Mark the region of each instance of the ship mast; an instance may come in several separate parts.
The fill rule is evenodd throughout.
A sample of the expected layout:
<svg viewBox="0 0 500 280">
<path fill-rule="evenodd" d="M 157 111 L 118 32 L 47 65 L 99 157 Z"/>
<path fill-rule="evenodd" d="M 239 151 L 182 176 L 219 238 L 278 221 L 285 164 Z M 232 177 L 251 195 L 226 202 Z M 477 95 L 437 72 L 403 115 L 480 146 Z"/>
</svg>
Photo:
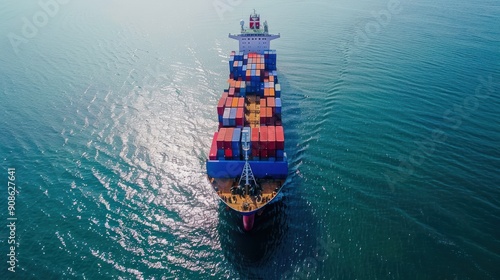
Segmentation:
<svg viewBox="0 0 500 280">
<path fill-rule="evenodd" d="M 238 184 L 241 186 L 241 182 L 244 177 L 245 179 L 245 194 L 247 194 L 254 193 L 255 187 L 258 186 L 250 165 L 248 161 L 248 152 L 250 148 L 249 145 L 249 141 L 250 135 L 249 137 L 248 131 L 243 131 L 242 134 L 242 148 L 245 154 L 245 164 Z M 251 181 L 253 181 L 254 185 L 252 186 L 250 182 Z"/>
</svg>

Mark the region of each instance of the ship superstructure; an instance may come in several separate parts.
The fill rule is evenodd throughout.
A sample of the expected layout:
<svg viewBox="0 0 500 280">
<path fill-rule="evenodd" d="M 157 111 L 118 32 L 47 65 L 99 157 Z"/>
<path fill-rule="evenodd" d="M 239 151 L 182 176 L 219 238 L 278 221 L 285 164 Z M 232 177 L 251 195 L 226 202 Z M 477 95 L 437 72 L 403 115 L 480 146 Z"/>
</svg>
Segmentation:
<svg viewBox="0 0 500 280">
<path fill-rule="evenodd" d="M 261 29 L 260 22 L 260 15 L 256 13 L 254 9 L 254 13 L 250 15 L 249 20 L 249 27 L 247 28 L 244 27 L 244 20 L 240 20 L 241 30 L 241 34 L 229 34 L 229 38 L 235 39 L 239 41 L 239 51 L 247 54 L 251 52 L 258 53 L 262 53 L 266 50 L 270 50 L 270 41 L 281 37 L 278 33 L 278 35 L 269 34 L 267 21 L 265 21 Z"/>
</svg>

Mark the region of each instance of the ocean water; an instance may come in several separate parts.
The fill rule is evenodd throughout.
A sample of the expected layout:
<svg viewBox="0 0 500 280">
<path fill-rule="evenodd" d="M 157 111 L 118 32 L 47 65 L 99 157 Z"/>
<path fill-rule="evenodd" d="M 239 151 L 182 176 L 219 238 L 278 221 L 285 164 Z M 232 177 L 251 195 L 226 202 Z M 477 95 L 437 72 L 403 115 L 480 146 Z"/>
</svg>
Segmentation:
<svg viewBox="0 0 500 280">
<path fill-rule="evenodd" d="M 224 0 L 168 2 L 164 1 L 82 1 L 72 0 L 10 1 L 0 2 L 0 181 L 2 185 L 0 199 L 0 279 L 500 279 L 500 6 L 498 1 L 403 0 L 349 1 L 234 1 Z M 281 198 L 257 218 L 255 230 L 245 234 L 238 215 L 225 209 L 211 191 L 205 176 L 205 164 L 212 134 L 217 129 L 216 103 L 226 85 L 228 54 L 238 46 L 226 34 L 238 32 L 240 18 L 246 19 L 254 8 L 268 21 L 271 32 L 282 34 L 271 46 L 278 51 L 278 68 L 283 90 L 283 116 L 290 175 Z M 15 272 L 9 271 L 13 245 Z M 8 184 L 17 186 L 15 195 L 9 195 Z"/>
</svg>

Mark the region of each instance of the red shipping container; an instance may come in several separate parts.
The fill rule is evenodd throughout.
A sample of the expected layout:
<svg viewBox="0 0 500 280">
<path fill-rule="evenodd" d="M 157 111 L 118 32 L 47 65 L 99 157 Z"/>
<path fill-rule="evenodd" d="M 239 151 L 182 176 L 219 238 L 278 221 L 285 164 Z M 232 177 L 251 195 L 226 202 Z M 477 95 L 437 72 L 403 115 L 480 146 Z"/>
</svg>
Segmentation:
<svg viewBox="0 0 500 280">
<path fill-rule="evenodd" d="M 232 149 L 226 149 L 224 150 L 225 158 L 226 160 L 231 159 L 232 159 L 233 155 Z"/>
<path fill-rule="evenodd" d="M 260 152 L 260 157 L 263 158 L 268 158 L 268 150 L 266 149 L 261 149 Z"/>
<path fill-rule="evenodd" d="M 224 141 L 226 132 L 226 128 L 223 127 L 222 129 L 221 127 L 218 133 L 217 140 L 217 149 L 223 149 L 224 147 Z"/>
<path fill-rule="evenodd" d="M 225 105 L 226 99 L 225 97 L 221 97 L 218 103 L 217 107 L 217 111 L 218 115 L 223 115 L 224 111 L 224 107 Z"/>
<path fill-rule="evenodd" d="M 276 149 L 284 150 L 284 131 L 282 126 L 277 126 L 275 127 L 276 135 Z"/>
<path fill-rule="evenodd" d="M 218 132 L 215 132 L 213 138 L 209 154 L 209 160 L 216 160 L 217 152 L 217 144 Z"/>
<path fill-rule="evenodd" d="M 243 108 L 237 108 L 236 117 L 236 126 L 243 126 L 244 113 Z"/>
<path fill-rule="evenodd" d="M 230 108 L 232 104 L 233 97 L 229 97 L 226 99 L 225 106 L 226 108 Z"/>
<path fill-rule="evenodd" d="M 230 87 L 229 90 L 229 91 L 228 95 L 232 97 L 235 95 L 235 88 L 234 87 Z"/>
<path fill-rule="evenodd" d="M 252 147 L 252 156 L 254 157 L 258 157 L 260 156 L 260 152 L 259 149 L 255 148 Z"/>
<path fill-rule="evenodd" d="M 258 127 L 254 127 L 252 128 L 251 129 L 251 142 L 252 148 L 259 149 L 259 129 Z M 256 156 L 258 156 L 257 154 Z"/>
<path fill-rule="evenodd" d="M 273 97 L 267 97 L 267 107 L 273 107 L 277 106 L 275 104 L 275 98 Z"/>
<path fill-rule="evenodd" d="M 261 98 L 260 101 L 260 107 L 262 111 L 262 108 L 268 107 L 266 106 L 267 104 L 265 103 L 267 103 L 265 98 Z"/>
<path fill-rule="evenodd" d="M 271 150 L 275 150 L 276 148 L 276 143 L 275 130 L 275 126 L 268 126 L 268 149 Z M 271 155 L 270 156 L 271 158 Z"/>
<path fill-rule="evenodd" d="M 234 128 L 226 128 L 226 131 L 224 139 L 224 149 L 231 149 L 231 144 L 234 131 Z"/>
<path fill-rule="evenodd" d="M 261 126 L 259 130 L 260 145 L 260 149 L 267 149 L 268 147 L 268 127 L 266 126 Z"/>
<path fill-rule="evenodd" d="M 240 97 L 238 100 L 238 107 L 239 107 L 243 108 L 245 103 L 245 101 L 244 97 Z"/>
<path fill-rule="evenodd" d="M 276 157 L 276 150 L 274 149 L 268 149 L 267 151 L 268 157 Z"/>
<path fill-rule="evenodd" d="M 221 98 L 222 98 L 226 99 L 228 96 L 228 92 L 225 90 L 222 95 Z"/>
</svg>

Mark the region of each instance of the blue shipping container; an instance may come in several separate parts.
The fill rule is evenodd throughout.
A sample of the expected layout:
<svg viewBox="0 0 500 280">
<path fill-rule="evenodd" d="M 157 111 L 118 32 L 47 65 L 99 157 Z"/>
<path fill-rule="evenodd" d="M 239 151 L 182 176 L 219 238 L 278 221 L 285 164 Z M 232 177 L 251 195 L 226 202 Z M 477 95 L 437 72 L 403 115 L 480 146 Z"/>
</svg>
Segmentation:
<svg viewBox="0 0 500 280">
<path fill-rule="evenodd" d="M 227 161 L 219 160 L 207 160 L 207 172 L 210 177 L 217 178 L 233 178 L 241 175 L 243 168 L 245 162 L 241 160 Z M 263 178 L 269 176 L 279 178 L 286 178 L 288 174 L 288 165 L 286 161 L 279 161 L 275 162 L 267 161 L 251 161 L 249 162 L 255 177 L 259 178 Z"/>
<path fill-rule="evenodd" d="M 236 126 L 236 116 L 237 108 L 229 108 L 230 110 L 229 125 L 232 126 Z"/>
<path fill-rule="evenodd" d="M 232 146 L 233 152 L 234 154 L 234 150 L 240 150 L 241 132 L 241 128 L 235 128 L 233 131 L 232 142 Z"/>
<path fill-rule="evenodd" d="M 276 150 L 276 154 L 278 158 L 283 158 L 284 156 L 284 150 Z"/>
<path fill-rule="evenodd" d="M 282 105 L 281 98 L 280 99 L 279 97 L 275 99 L 275 113 L 277 114 L 281 114 Z"/>
<path fill-rule="evenodd" d="M 224 109 L 223 120 L 223 126 L 230 126 L 230 110 L 231 112 L 230 108 L 226 108 Z"/>
</svg>

